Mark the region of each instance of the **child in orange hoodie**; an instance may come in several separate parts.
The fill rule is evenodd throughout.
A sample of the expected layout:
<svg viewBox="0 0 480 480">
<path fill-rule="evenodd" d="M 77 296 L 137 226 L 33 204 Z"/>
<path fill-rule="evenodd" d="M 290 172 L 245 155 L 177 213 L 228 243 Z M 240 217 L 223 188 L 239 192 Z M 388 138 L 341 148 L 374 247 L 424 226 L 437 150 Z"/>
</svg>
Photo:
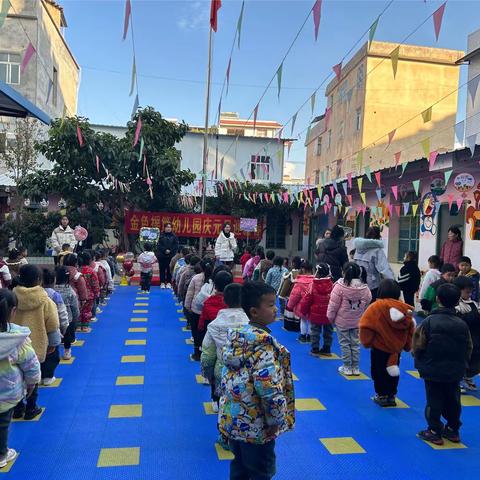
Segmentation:
<svg viewBox="0 0 480 480">
<path fill-rule="evenodd" d="M 376 394 L 373 398 L 374 402 L 383 407 L 396 406 L 395 397 L 397 393 L 400 372 L 399 367 L 400 355 L 403 350 L 410 352 L 415 325 L 412 315 L 413 307 L 399 300 L 401 293 L 400 285 L 393 280 L 385 279 L 380 284 L 378 289 L 377 300 L 369 306 L 360 320 L 359 326 L 361 343 L 367 348 L 371 348 L 371 373 Z"/>
</svg>

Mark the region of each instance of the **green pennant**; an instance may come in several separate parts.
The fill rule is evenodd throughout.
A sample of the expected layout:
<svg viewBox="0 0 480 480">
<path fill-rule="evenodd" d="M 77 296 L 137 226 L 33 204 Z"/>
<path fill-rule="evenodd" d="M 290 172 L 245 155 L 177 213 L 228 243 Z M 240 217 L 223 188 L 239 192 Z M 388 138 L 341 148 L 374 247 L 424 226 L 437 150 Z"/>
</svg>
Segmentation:
<svg viewBox="0 0 480 480">
<path fill-rule="evenodd" d="M 129 96 L 133 96 L 132 95 L 134 92 L 135 85 L 136 79 L 136 61 L 135 56 L 134 54 L 133 61 L 132 71 L 131 80 L 131 86 Z"/>
<path fill-rule="evenodd" d="M 312 115 L 313 115 L 315 107 L 316 97 L 316 92 L 314 92 L 311 97 L 311 107 Z"/>
<path fill-rule="evenodd" d="M 368 166 L 366 166 L 365 169 L 365 173 L 370 183 L 371 183 L 372 180 L 371 175 L 371 168 Z"/>
<path fill-rule="evenodd" d="M 444 171 L 445 186 L 447 186 L 451 176 L 454 170 Z"/>
<path fill-rule="evenodd" d="M 419 193 L 420 179 L 419 179 L 412 181 L 412 182 L 414 189 L 416 195 L 418 196 Z"/>
<path fill-rule="evenodd" d="M 0 0 L 2 1 L 2 5 L 0 11 L 0 28 L 2 27 L 8 14 L 9 8 L 10 10 L 10 5 L 11 5 L 9 0 Z"/>
<path fill-rule="evenodd" d="M 238 49 L 240 49 L 241 30 L 242 26 L 244 9 L 244 0 L 242 3 L 240 14 L 237 23 L 237 41 Z"/>
<path fill-rule="evenodd" d="M 277 79 L 277 96 L 279 99 L 281 89 L 282 77 L 283 65 L 283 61 L 282 63 L 278 68 L 276 73 Z"/>
<path fill-rule="evenodd" d="M 409 162 L 404 162 L 402 165 L 402 172 L 399 178 L 401 178 L 403 175 L 407 167 L 408 163 Z"/>
<path fill-rule="evenodd" d="M 370 25 L 369 33 L 368 50 L 370 49 L 371 45 L 372 42 L 375 35 L 376 30 L 378 25 L 379 17 L 377 17 L 377 19 L 373 22 L 371 26 Z"/>
<path fill-rule="evenodd" d="M 298 112 L 294 114 L 292 118 L 291 135 L 292 137 L 293 135 L 293 133 L 297 117 Z"/>
</svg>

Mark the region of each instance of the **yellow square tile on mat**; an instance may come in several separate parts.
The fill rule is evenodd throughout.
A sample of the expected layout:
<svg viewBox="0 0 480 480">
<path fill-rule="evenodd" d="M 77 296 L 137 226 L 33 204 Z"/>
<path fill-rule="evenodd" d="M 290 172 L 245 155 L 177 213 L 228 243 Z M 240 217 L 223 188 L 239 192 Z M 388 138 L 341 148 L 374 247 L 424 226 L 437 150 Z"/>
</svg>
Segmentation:
<svg viewBox="0 0 480 480">
<path fill-rule="evenodd" d="M 190 332 L 191 330 L 186 327 L 182 327 L 182 331 L 186 332 Z"/>
<path fill-rule="evenodd" d="M 340 358 L 337 354 L 333 353 L 332 352 L 331 356 L 326 356 L 322 355 L 316 356 L 314 357 L 321 360 L 340 360 Z"/>
<path fill-rule="evenodd" d="M 292 377 L 293 381 L 299 381 L 299 378 L 293 373 L 292 372 Z"/>
<path fill-rule="evenodd" d="M 216 443 L 215 444 L 215 448 L 217 455 L 218 459 L 222 461 L 225 460 L 232 460 L 235 458 L 234 454 L 230 451 L 229 450 L 225 450 L 220 444 Z"/>
<path fill-rule="evenodd" d="M 133 313 L 137 313 L 148 314 L 148 310 L 143 310 L 143 309 L 141 310 L 133 310 Z"/>
<path fill-rule="evenodd" d="M 150 304 L 146 303 L 136 303 L 135 302 L 134 307 L 146 307 Z"/>
<path fill-rule="evenodd" d="M 72 347 L 80 347 L 84 346 L 85 342 L 85 340 L 76 340 L 76 342 L 74 343 L 72 343 Z"/>
<path fill-rule="evenodd" d="M 124 341 L 126 346 L 141 345 L 145 345 L 147 344 L 147 340 L 145 339 L 129 339 Z"/>
<path fill-rule="evenodd" d="M 407 370 L 406 373 L 417 379 L 420 379 L 420 376 L 418 371 L 416 370 Z"/>
<path fill-rule="evenodd" d="M 63 379 L 61 378 L 56 378 L 54 382 L 50 385 L 39 385 L 39 388 L 54 388 L 60 386 L 60 383 L 61 385 Z"/>
<path fill-rule="evenodd" d="M 209 384 L 207 379 L 200 374 L 196 374 L 195 377 L 198 384 L 208 385 Z"/>
<path fill-rule="evenodd" d="M 367 452 L 351 437 L 337 437 L 335 438 L 320 438 L 320 441 L 328 451 L 331 455 L 344 454 L 362 454 Z"/>
<path fill-rule="evenodd" d="M 130 322 L 135 322 L 133 323 L 140 322 L 147 322 L 148 320 L 147 318 L 139 317 L 134 317 L 130 319 Z"/>
<path fill-rule="evenodd" d="M 432 449 L 437 450 L 447 450 L 460 449 L 464 449 L 468 448 L 467 446 L 462 443 L 455 443 L 448 440 L 444 438 L 444 444 L 442 445 L 436 445 L 427 441 L 423 440 L 421 440 L 432 448 Z"/>
<path fill-rule="evenodd" d="M 147 328 L 145 327 L 130 327 L 132 328 L 128 328 L 128 332 L 131 333 L 145 333 L 147 332 Z"/>
<path fill-rule="evenodd" d="M 97 463 L 97 467 L 109 467 L 128 466 L 132 466 L 139 465 L 140 461 L 140 447 L 132 447 L 128 448 L 101 448 Z"/>
<path fill-rule="evenodd" d="M 341 376 L 347 380 L 370 380 L 370 378 L 366 375 L 364 373 L 360 372 L 360 375 L 355 375 L 357 376 L 351 375 L 346 376 L 348 375 L 341 374 Z"/>
<path fill-rule="evenodd" d="M 185 343 L 188 345 L 193 345 L 194 342 L 193 341 L 191 338 L 187 338 L 189 339 L 185 339 Z"/>
<path fill-rule="evenodd" d="M 175 306 L 180 307 L 181 305 L 181 303 L 175 303 Z"/>
<path fill-rule="evenodd" d="M 15 459 L 11 462 L 7 463 L 8 464 L 4 467 L 0 469 L 0 474 L 10 472 L 10 471 L 17 460 L 21 452 L 17 452 L 17 455 Z"/>
<path fill-rule="evenodd" d="M 205 402 L 203 403 L 205 414 L 208 415 L 216 415 L 218 414 L 213 411 L 213 402 Z"/>
<path fill-rule="evenodd" d="M 42 412 L 33 419 L 31 420 L 25 420 L 24 418 L 14 419 L 12 417 L 12 422 L 38 422 L 42 417 L 45 411 L 45 408 L 42 408 Z"/>
<path fill-rule="evenodd" d="M 144 383 L 144 376 L 117 376 L 116 383 L 117 386 L 132 385 L 143 385 Z"/>
<path fill-rule="evenodd" d="M 110 408 L 108 418 L 123 418 L 138 417 L 142 417 L 143 409 L 142 404 L 127 404 L 125 405 L 111 405 Z"/>
<path fill-rule="evenodd" d="M 144 363 L 145 361 L 145 355 L 126 355 L 121 357 L 121 363 Z"/>
<path fill-rule="evenodd" d="M 410 408 L 409 405 L 408 405 L 397 397 L 395 399 L 397 405 L 393 407 L 384 407 L 382 408 L 399 409 L 406 409 Z"/>
<path fill-rule="evenodd" d="M 183 313 L 183 309 L 179 309 L 178 308 L 177 313 Z"/>
<path fill-rule="evenodd" d="M 317 411 L 326 410 L 326 408 L 318 399 L 314 398 L 297 398 L 295 401 L 295 407 L 297 411 Z"/>
<path fill-rule="evenodd" d="M 461 405 L 465 407 L 480 407 L 480 399 L 471 395 L 461 395 Z"/>
<path fill-rule="evenodd" d="M 75 362 L 75 358 L 73 355 L 70 359 L 66 360 L 62 358 L 60 361 L 60 364 L 63 365 L 69 364 L 73 364 L 74 360 Z"/>
<path fill-rule="evenodd" d="M 147 297 L 138 297 L 134 300 L 139 301 L 149 300 L 149 298 Z"/>
<path fill-rule="evenodd" d="M 179 320 L 181 322 L 185 322 L 188 320 L 184 317 L 180 317 Z"/>
</svg>

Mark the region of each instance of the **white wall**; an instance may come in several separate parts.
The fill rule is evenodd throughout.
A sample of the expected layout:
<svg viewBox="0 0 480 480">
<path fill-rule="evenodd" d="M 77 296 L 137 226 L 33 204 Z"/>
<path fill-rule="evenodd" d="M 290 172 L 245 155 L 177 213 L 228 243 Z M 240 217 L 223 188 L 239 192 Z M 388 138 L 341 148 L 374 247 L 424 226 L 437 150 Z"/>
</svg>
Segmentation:
<svg viewBox="0 0 480 480">
<path fill-rule="evenodd" d="M 469 94 L 467 95 L 466 134 L 466 138 L 476 133 L 480 132 L 480 87 L 476 91 L 475 107 L 473 107 L 471 98 Z M 468 67 L 468 81 L 480 74 L 480 53 L 476 53 L 478 54 L 470 60 L 470 64 Z M 480 29 L 468 35 L 468 44 L 467 53 L 469 53 L 479 48 L 480 48 Z M 480 140 L 480 135 L 477 135 L 477 145 Z M 474 118 L 468 118 L 476 115 Z"/>
</svg>

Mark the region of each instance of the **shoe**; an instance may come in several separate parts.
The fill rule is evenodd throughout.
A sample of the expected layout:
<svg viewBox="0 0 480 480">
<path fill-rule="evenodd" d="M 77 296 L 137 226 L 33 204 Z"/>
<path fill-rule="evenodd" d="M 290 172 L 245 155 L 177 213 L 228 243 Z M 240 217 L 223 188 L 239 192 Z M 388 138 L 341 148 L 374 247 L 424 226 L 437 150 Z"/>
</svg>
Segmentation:
<svg viewBox="0 0 480 480">
<path fill-rule="evenodd" d="M 70 360 L 72 358 L 71 349 L 66 349 L 65 348 L 64 353 L 62 358 L 65 360 Z"/>
<path fill-rule="evenodd" d="M 306 343 L 311 343 L 311 337 L 310 335 L 306 335 Z"/>
<path fill-rule="evenodd" d="M 77 339 L 76 338 L 70 342 L 72 343 L 70 344 L 75 345 L 77 343 Z"/>
<path fill-rule="evenodd" d="M 36 406 L 34 410 L 30 411 L 26 411 L 24 416 L 24 420 L 31 420 L 33 419 L 42 413 L 42 411 L 43 411 L 41 407 Z"/>
<path fill-rule="evenodd" d="M 171 289 L 172 287 L 171 283 L 167 283 L 166 287 L 167 289 Z"/>
<path fill-rule="evenodd" d="M 97 306 L 96 313 L 99 314 L 103 312 L 103 310 L 98 307 Z"/>
<path fill-rule="evenodd" d="M 188 323 L 186 326 L 185 324 L 185 328 L 187 331 L 191 331 L 191 327 Z"/>
<path fill-rule="evenodd" d="M 100 304 L 100 306 L 107 306 L 107 302 L 106 301 L 102 301 Z"/>
<path fill-rule="evenodd" d="M 320 350 L 317 348 L 312 348 L 310 352 L 310 355 L 317 357 L 320 356 Z"/>
<path fill-rule="evenodd" d="M 46 378 L 42 379 L 42 384 L 45 386 L 49 386 L 53 384 L 56 380 L 56 377 L 54 376 L 50 378 Z"/>
<path fill-rule="evenodd" d="M 387 399 L 387 407 L 395 407 L 397 406 L 395 396 L 388 396 Z"/>
<path fill-rule="evenodd" d="M 389 405 L 389 401 L 387 396 L 381 396 L 377 394 L 371 399 L 376 403 L 376 404 L 382 407 L 387 407 L 392 405 Z"/>
<path fill-rule="evenodd" d="M 352 367 L 352 375 L 355 376 L 360 376 L 360 371 L 358 367 L 354 367 L 353 369 Z"/>
<path fill-rule="evenodd" d="M 81 330 L 82 333 L 89 333 L 93 330 L 89 327 L 82 327 Z"/>
<path fill-rule="evenodd" d="M 352 370 L 351 368 L 343 365 L 338 368 L 338 372 L 343 375 L 347 376 L 351 376 L 353 375 Z"/>
<path fill-rule="evenodd" d="M 325 346 L 320 349 L 320 355 L 324 356 L 328 356 L 328 357 L 332 356 L 331 350 L 330 347 L 325 347 Z"/>
<path fill-rule="evenodd" d="M 459 431 L 455 430 L 448 426 L 442 431 L 442 436 L 451 442 L 456 443 L 460 443 L 461 440 L 459 435 Z"/>
<path fill-rule="evenodd" d="M 6 464 L 12 462 L 16 458 L 18 454 L 16 450 L 9 448 L 6 455 L 3 459 L 0 460 L 0 468 L 3 468 L 8 465 Z"/>
<path fill-rule="evenodd" d="M 90 323 L 96 323 L 98 321 L 96 317 L 92 317 L 90 320 Z"/>
<path fill-rule="evenodd" d="M 477 389 L 477 385 L 474 383 L 473 378 L 469 378 L 465 377 L 463 380 L 463 383 L 466 390 L 472 391 L 476 391 Z"/>
<path fill-rule="evenodd" d="M 24 417 L 25 411 L 25 406 L 22 407 L 24 408 L 15 408 L 15 409 L 13 413 L 13 418 L 16 419 L 20 419 Z"/>
<path fill-rule="evenodd" d="M 434 431 L 430 429 L 420 431 L 417 435 L 417 437 L 421 438 L 423 440 L 427 441 L 436 445 L 442 445 L 445 443 L 444 442 L 441 435 Z"/>
<path fill-rule="evenodd" d="M 214 413 L 218 413 L 219 409 L 218 404 L 217 402 L 212 402 L 212 410 Z"/>
<path fill-rule="evenodd" d="M 298 341 L 303 344 L 307 343 L 307 335 L 302 334 L 298 337 Z"/>
<path fill-rule="evenodd" d="M 199 362 L 201 358 L 201 354 L 199 353 L 193 353 L 195 354 L 190 354 L 190 359 L 193 361 Z"/>
<path fill-rule="evenodd" d="M 160 287 L 161 289 L 165 289 L 166 288 L 164 283 L 162 283 Z"/>
</svg>

